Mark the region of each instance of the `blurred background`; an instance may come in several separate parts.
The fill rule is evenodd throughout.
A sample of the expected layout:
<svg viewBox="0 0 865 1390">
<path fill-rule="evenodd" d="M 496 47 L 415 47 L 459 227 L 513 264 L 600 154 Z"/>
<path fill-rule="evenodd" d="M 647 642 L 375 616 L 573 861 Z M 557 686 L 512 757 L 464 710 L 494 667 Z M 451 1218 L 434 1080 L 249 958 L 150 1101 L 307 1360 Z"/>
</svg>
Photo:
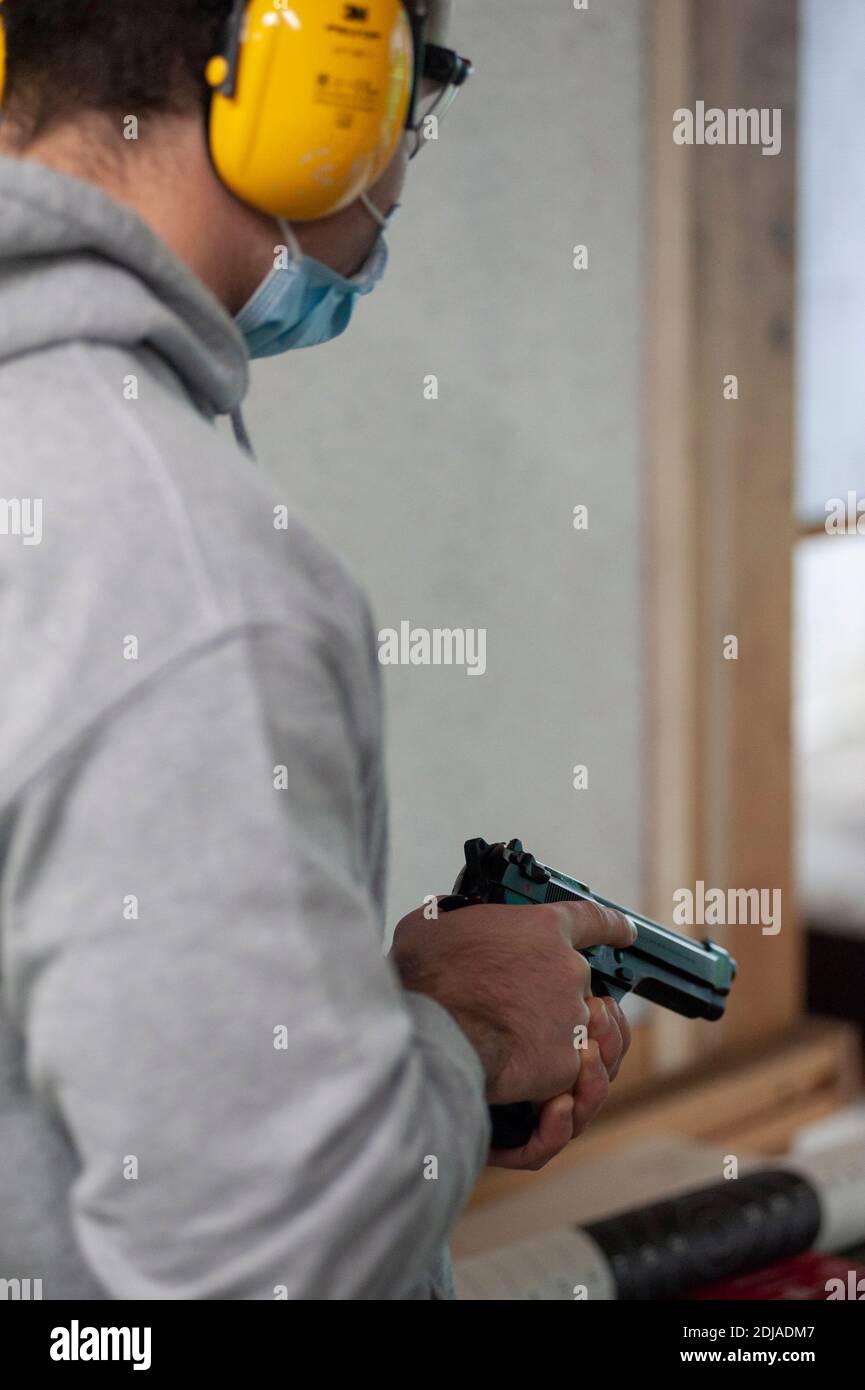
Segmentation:
<svg viewBox="0 0 865 1390">
<path fill-rule="evenodd" d="M 286 498 L 346 556 L 372 597 L 378 628 L 486 628 L 487 671 L 476 677 L 457 667 L 384 667 L 392 812 L 390 921 L 453 884 L 466 837 L 519 838 L 542 860 L 671 925 L 675 891 L 698 885 L 782 893 L 782 930 L 770 935 L 751 922 L 711 929 L 739 961 L 739 976 L 723 1023 L 693 1023 L 635 1001 L 633 1046 L 606 1117 L 541 1176 L 487 1172 L 475 1200 L 502 1213 L 485 1235 L 508 1232 L 507 1198 L 650 1137 L 767 1156 L 813 1143 L 820 1126 L 861 1127 L 861 1026 L 865 1018 L 865 535 L 856 534 L 855 497 L 865 498 L 865 262 L 865 11 L 860 0 L 589 0 L 465 0 L 457 7 L 452 42 L 478 71 L 416 163 L 390 234 L 392 264 L 383 288 L 360 306 L 350 334 L 326 348 L 258 368 L 248 420 L 260 457 L 284 479 Z M 781 146 L 677 144 L 674 113 L 697 106 L 781 113 Z M 831 535 L 826 516 L 853 494 L 853 530 Z"/>
<path fill-rule="evenodd" d="M 797 862 L 802 909 L 809 927 L 808 952 L 810 998 L 813 1008 L 865 1020 L 865 393 L 863 389 L 863 345 L 865 341 L 865 268 L 862 256 L 862 229 L 865 224 L 865 149 L 861 138 L 865 113 L 865 9 L 854 0 L 805 0 L 801 28 L 797 392 L 796 513 L 801 535 L 796 553 L 795 727 L 798 777 Z M 841 501 L 849 521 L 843 534 L 826 534 L 827 516 Z"/>
<path fill-rule="evenodd" d="M 597 5 L 589 16 L 554 2 L 539 24 L 536 6 L 494 0 L 458 5 L 451 42 L 475 61 L 477 73 L 413 164 L 403 201 L 390 230 L 391 264 L 381 290 L 359 305 L 350 334 L 327 347 L 261 367 L 249 415 L 258 452 L 285 478 L 286 494 L 350 561 L 371 595 L 378 627 L 487 628 L 487 670 L 477 678 L 456 667 L 386 667 L 392 807 L 391 921 L 417 906 L 425 894 L 451 890 L 467 837 L 520 838 L 551 862 L 595 878 L 629 899 L 639 898 L 642 872 L 644 692 L 642 374 L 645 191 L 641 129 L 643 20 L 639 4 Z M 575 764 L 588 765 L 589 791 L 573 790 Z M 588 246 L 589 270 L 573 270 L 575 243 Z M 589 507 L 588 530 L 574 531 L 574 506 Z M 424 398 L 429 376 L 437 378 L 438 399 Z"/>
</svg>

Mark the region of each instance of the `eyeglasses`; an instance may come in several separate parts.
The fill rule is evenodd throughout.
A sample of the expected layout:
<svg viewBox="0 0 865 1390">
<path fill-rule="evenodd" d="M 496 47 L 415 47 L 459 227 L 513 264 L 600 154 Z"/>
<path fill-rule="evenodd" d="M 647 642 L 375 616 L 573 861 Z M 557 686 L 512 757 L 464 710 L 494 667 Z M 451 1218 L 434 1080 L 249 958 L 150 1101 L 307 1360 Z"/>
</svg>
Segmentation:
<svg viewBox="0 0 865 1390">
<path fill-rule="evenodd" d="M 421 71 L 421 95 L 416 105 L 413 124 L 408 127 L 410 134 L 414 136 L 414 146 L 408 158 L 414 159 L 426 142 L 424 138 L 424 125 L 433 115 L 439 123 L 448 111 L 462 87 L 473 74 L 474 69 L 470 60 L 459 55 L 453 50 L 427 43 L 424 47 Z M 426 94 L 426 105 L 424 101 L 423 87 L 430 84 L 434 90 Z"/>
</svg>

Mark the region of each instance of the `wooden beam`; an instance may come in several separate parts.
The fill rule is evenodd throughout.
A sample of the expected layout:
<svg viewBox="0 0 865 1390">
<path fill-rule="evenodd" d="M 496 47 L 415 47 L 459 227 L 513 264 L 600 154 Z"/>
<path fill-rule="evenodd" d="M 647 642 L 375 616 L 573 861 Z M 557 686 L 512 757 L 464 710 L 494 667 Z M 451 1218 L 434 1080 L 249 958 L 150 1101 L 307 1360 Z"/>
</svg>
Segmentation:
<svg viewBox="0 0 865 1390">
<path fill-rule="evenodd" d="M 696 861 L 698 777 L 697 720 L 697 582 L 700 543 L 696 528 L 697 480 L 694 464 L 693 382 L 695 250 L 693 236 L 694 169 L 692 149 L 674 144 L 672 112 L 691 102 L 692 66 L 692 0 L 652 0 L 649 11 L 647 67 L 648 141 L 648 220 L 647 384 L 649 609 L 647 781 L 651 811 L 646 817 L 648 913 L 669 922 L 674 891 L 688 882 Z M 684 1062 L 694 1030 L 676 1015 L 659 1011 L 652 1016 L 656 1068 L 673 1070 Z"/>
<path fill-rule="evenodd" d="M 673 891 L 703 881 L 708 887 L 781 890 L 782 931 L 766 935 L 757 924 L 708 929 L 737 956 L 740 971 L 726 1019 L 712 1028 L 665 1019 L 656 1026 L 659 1067 L 667 1070 L 740 1041 L 780 1036 L 792 1027 L 802 1011 L 802 943 L 793 900 L 790 713 L 794 376 L 793 371 L 796 57 L 796 7 L 787 0 L 728 0 L 712 7 L 695 0 L 654 0 L 650 10 L 650 284 L 648 350 L 651 548 L 651 686 L 649 800 L 649 894 L 655 916 L 670 921 Z M 708 108 L 782 110 L 782 149 L 770 157 L 754 144 L 682 146 L 673 143 L 674 110 L 695 108 L 698 99 Z M 724 380 L 736 376 L 739 399 L 725 399 Z M 728 636 L 738 640 L 738 659 L 723 659 Z"/>
<path fill-rule="evenodd" d="M 799 521 L 796 528 L 797 536 L 799 540 L 815 538 L 834 538 L 832 533 L 826 530 L 826 516 L 806 521 Z M 861 537 L 863 533 L 858 531 L 854 533 L 847 533 L 846 539 L 852 534 L 856 538 Z"/>
<path fill-rule="evenodd" d="M 791 1027 L 802 1010 L 802 940 L 795 914 L 792 869 L 791 724 L 792 575 L 794 462 L 795 146 L 797 7 L 786 0 L 736 0 L 719 6 L 699 6 L 700 22 L 694 25 L 696 87 L 708 107 L 782 110 L 782 150 L 769 158 L 751 144 L 703 148 L 694 163 L 697 256 L 696 459 L 700 500 L 697 524 L 707 545 L 700 586 L 699 685 L 701 784 L 697 876 L 712 885 L 782 890 L 783 928 L 776 937 L 746 925 L 728 929 L 724 936 L 741 965 L 730 1015 L 714 1040 L 716 1046 L 777 1033 Z M 725 401 L 721 383 L 730 372 L 739 378 L 739 400 Z M 738 661 L 723 661 L 722 644 L 727 633 L 738 638 Z"/>
</svg>

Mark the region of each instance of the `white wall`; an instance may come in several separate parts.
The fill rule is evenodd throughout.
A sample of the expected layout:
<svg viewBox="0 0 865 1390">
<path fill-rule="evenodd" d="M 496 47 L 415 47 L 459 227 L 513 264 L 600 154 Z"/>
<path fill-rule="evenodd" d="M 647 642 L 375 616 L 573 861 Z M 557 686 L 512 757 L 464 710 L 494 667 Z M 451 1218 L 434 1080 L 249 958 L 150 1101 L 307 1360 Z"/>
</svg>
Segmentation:
<svg viewBox="0 0 865 1390">
<path fill-rule="evenodd" d="M 798 508 L 805 520 L 822 519 L 828 498 L 846 498 L 848 488 L 865 492 L 865 395 L 862 362 L 865 335 L 865 23 L 863 0 L 801 0 L 801 34 L 799 116 L 799 185 L 797 346 Z"/>
<path fill-rule="evenodd" d="M 862 385 L 865 332 L 865 8 L 861 0 L 801 0 L 797 369 L 797 502 L 800 515 L 810 522 L 824 520 L 827 501 L 865 495 L 865 390 Z M 795 729 L 797 756 L 797 860 L 800 899 L 807 918 L 836 929 L 865 934 L 865 722 L 865 614 L 862 598 L 865 581 L 865 537 L 853 534 L 822 537 L 798 545 L 796 561 Z"/>
<path fill-rule="evenodd" d="M 464 0 L 458 7 L 454 44 L 474 59 L 478 73 L 417 163 L 391 235 L 392 265 L 384 285 L 360 307 L 348 335 L 332 345 L 258 366 L 248 419 L 260 456 L 285 479 L 287 492 L 318 532 L 333 541 L 370 590 L 379 626 L 487 627 L 488 667 L 482 678 L 449 668 L 388 668 L 386 675 L 392 819 L 391 920 L 432 892 L 449 891 L 466 836 L 521 837 L 539 856 L 636 905 L 640 902 L 642 828 L 652 808 L 643 784 L 641 325 L 643 288 L 642 7 L 638 0 L 590 0 L 589 12 L 575 12 L 568 0 Z M 578 762 L 589 766 L 589 791 L 573 791 L 570 770 Z M 591 508 L 588 533 L 572 529 L 572 509 L 581 502 Z M 438 402 L 423 399 L 423 378 L 433 372 L 441 379 Z M 572 269 L 572 246 L 589 245 L 590 270 Z"/>
</svg>

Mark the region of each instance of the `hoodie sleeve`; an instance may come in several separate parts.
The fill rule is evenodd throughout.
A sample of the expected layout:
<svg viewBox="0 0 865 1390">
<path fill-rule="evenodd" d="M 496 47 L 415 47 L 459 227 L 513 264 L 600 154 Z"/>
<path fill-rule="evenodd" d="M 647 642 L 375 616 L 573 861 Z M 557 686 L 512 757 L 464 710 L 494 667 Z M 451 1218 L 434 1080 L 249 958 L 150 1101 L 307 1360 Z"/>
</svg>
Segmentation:
<svg viewBox="0 0 865 1390">
<path fill-rule="evenodd" d="M 431 999 L 403 993 L 386 958 L 364 870 L 363 771 L 346 702 L 326 653 L 300 635 L 277 630 L 245 630 L 215 640 L 133 691 L 32 785 L 22 802 L 9 849 L 5 910 L 15 1010 L 26 1041 L 29 1083 L 66 1129 L 80 1166 L 70 1197 L 73 1228 L 84 1256 L 109 1296 L 120 1299 L 392 1298 L 407 1294 L 436 1256 L 484 1163 L 489 1137 L 482 1070 L 475 1052 L 451 1016 Z"/>
</svg>

